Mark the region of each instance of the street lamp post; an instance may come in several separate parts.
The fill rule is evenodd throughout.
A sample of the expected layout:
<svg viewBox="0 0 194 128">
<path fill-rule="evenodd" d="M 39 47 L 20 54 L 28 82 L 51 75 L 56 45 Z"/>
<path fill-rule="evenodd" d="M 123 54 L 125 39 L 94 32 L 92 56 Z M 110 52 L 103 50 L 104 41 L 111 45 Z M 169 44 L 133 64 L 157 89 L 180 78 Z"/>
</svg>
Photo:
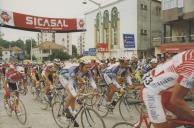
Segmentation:
<svg viewBox="0 0 194 128">
<path fill-rule="evenodd" d="M 32 62 L 32 38 L 30 39 L 31 41 L 31 47 L 30 45 L 31 51 L 30 53 L 31 57 L 31 64 Z"/>
</svg>

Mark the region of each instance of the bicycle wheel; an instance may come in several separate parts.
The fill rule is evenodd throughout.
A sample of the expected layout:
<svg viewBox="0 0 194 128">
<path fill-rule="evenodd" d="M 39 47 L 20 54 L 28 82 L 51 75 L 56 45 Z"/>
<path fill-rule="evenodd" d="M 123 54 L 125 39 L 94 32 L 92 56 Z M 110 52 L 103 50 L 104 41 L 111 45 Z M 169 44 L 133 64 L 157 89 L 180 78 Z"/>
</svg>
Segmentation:
<svg viewBox="0 0 194 128">
<path fill-rule="evenodd" d="M 62 94 L 58 93 L 60 94 L 57 94 L 53 95 L 53 97 L 51 103 L 51 108 L 52 106 L 55 102 L 60 102 L 62 99 Z"/>
<path fill-rule="evenodd" d="M 102 118 L 96 111 L 91 108 L 88 108 L 84 109 L 81 113 L 81 123 L 83 128 L 106 128 L 105 124 Z"/>
<path fill-rule="evenodd" d="M 140 105 L 140 103 L 136 104 L 134 100 L 134 104 L 132 103 L 133 101 L 128 101 L 128 99 L 124 98 L 119 102 L 119 112 L 121 116 L 124 121 L 129 121 L 129 120 L 133 123 L 134 123 L 138 121 L 140 117 L 139 109 Z"/>
<path fill-rule="evenodd" d="M 66 118 L 63 114 L 63 104 L 60 103 L 62 102 L 55 102 L 52 106 L 52 113 L 54 120 L 59 127 L 62 128 L 70 128 L 68 127 L 73 126 L 73 124 L 71 120 Z"/>
<path fill-rule="evenodd" d="M 127 122 L 120 122 L 116 124 L 111 128 L 135 128 L 135 126 L 134 125 Z"/>
<path fill-rule="evenodd" d="M 98 95 L 94 95 L 89 97 L 88 97 L 84 100 L 86 100 L 86 104 L 89 106 L 93 107 L 97 102 L 99 98 L 99 96 Z"/>
<path fill-rule="evenodd" d="M 104 96 L 100 96 L 100 97 L 95 106 L 95 110 L 99 113 L 100 116 L 104 118 L 105 117 L 108 115 L 108 109 L 106 105 L 108 105 L 105 103 L 107 103 Z"/>
<path fill-rule="evenodd" d="M 27 114 L 26 109 L 23 103 L 19 98 L 18 101 L 18 102 L 16 106 L 15 107 L 15 113 L 17 118 L 19 122 L 23 125 L 26 123 L 27 119 Z"/>
<path fill-rule="evenodd" d="M 8 103 L 5 103 L 5 100 L 4 103 L 4 107 L 7 114 L 7 115 L 11 117 L 12 116 L 12 112 L 10 107 L 8 107 L 12 104 Z"/>
</svg>

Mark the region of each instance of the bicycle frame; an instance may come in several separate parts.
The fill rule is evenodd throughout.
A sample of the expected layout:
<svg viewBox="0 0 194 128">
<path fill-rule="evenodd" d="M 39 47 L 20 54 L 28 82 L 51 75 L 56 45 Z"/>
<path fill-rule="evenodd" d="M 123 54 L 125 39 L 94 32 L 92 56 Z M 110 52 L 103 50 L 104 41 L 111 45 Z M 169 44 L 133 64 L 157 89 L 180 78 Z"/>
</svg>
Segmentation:
<svg viewBox="0 0 194 128">
<path fill-rule="evenodd" d="M 187 125 L 189 125 L 194 126 L 194 122 L 181 120 L 177 119 L 170 119 L 167 121 L 170 121 L 174 124 Z"/>
<path fill-rule="evenodd" d="M 148 116 L 146 115 L 141 115 L 140 118 L 140 122 L 139 120 L 137 124 L 135 124 L 135 128 L 141 128 L 142 123 L 145 122 L 146 128 L 150 128 L 151 124 L 148 120 Z"/>
<path fill-rule="evenodd" d="M 16 91 L 12 91 L 14 92 L 11 92 L 10 96 L 11 97 L 7 98 L 12 100 L 8 102 L 9 106 L 9 108 L 12 110 L 10 111 L 14 111 L 15 107 L 16 109 L 18 98 L 17 93 L 19 92 Z M 11 104 L 11 102 L 12 102 L 12 103 Z"/>
<path fill-rule="evenodd" d="M 73 121 L 77 120 L 76 119 L 83 109 L 86 110 L 87 110 L 87 106 L 84 102 L 81 106 L 81 107 L 72 120 Z M 63 95 L 61 103 L 61 106 L 65 105 L 64 104 L 65 96 Z M 60 107 L 59 112 L 61 109 Z M 63 108 L 62 107 L 62 109 L 63 109 Z M 91 115 L 90 114 L 90 116 L 91 116 Z"/>
</svg>

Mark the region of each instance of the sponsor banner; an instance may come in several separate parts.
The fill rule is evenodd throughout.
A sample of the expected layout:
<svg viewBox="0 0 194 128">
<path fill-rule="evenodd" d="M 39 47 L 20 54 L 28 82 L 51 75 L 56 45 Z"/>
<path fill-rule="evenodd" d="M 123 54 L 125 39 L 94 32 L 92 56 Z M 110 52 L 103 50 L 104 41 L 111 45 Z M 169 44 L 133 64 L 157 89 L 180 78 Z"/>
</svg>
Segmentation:
<svg viewBox="0 0 194 128">
<path fill-rule="evenodd" d="M 1 10 L 0 11 L 0 23 L 4 25 L 5 25 L 22 29 L 36 30 L 47 31 L 76 31 L 85 30 L 85 23 L 83 19 L 78 19 L 74 18 L 70 19 L 62 18 L 52 18 L 40 17 L 36 16 L 28 15 L 12 12 Z"/>
<path fill-rule="evenodd" d="M 98 52 L 107 52 L 108 50 L 108 44 L 106 43 L 99 43 L 98 45 L 97 43 L 97 48 Z"/>
<path fill-rule="evenodd" d="M 177 44 L 171 43 L 173 44 L 169 43 L 171 44 L 164 44 L 160 46 L 160 49 L 162 53 L 167 53 L 165 52 L 172 53 L 178 53 L 182 52 L 186 50 L 193 49 L 194 48 L 194 44 L 186 43 L 175 43 Z"/>
<path fill-rule="evenodd" d="M 123 34 L 124 48 L 135 48 L 135 39 L 134 34 Z"/>
<path fill-rule="evenodd" d="M 14 24 L 13 13 L 9 11 L 6 11 L 0 10 L 0 23 L 1 25 L 5 25 L 14 26 Z"/>
</svg>

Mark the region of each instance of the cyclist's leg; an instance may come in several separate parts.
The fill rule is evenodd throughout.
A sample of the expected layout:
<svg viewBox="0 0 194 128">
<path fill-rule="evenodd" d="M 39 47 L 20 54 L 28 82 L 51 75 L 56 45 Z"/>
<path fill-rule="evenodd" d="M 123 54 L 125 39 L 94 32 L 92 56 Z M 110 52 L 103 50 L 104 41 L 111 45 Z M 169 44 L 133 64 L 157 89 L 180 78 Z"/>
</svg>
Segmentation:
<svg viewBox="0 0 194 128">
<path fill-rule="evenodd" d="M 59 78 L 60 83 L 64 86 L 65 90 L 66 90 L 67 96 L 64 103 L 64 109 L 68 109 L 70 105 L 73 110 L 74 110 L 75 106 L 75 101 L 77 94 L 76 90 L 73 85 L 74 83 L 75 82 L 71 79 L 68 80 L 64 78 L 64 77 L 60 75 Z"/>
<path fill-rule="evenodd" d="M 162 104 L 162 97 L 161 95 L 156 93 L 149 89 L 145 88 L 143 90 L 143 99 L 147 109 L 149 118 L 150 120 L 153 124 L 155 128 L 168 128 L 168 123 L 166 119 L 166 114 L 164 108 Z"/>
</svg>

